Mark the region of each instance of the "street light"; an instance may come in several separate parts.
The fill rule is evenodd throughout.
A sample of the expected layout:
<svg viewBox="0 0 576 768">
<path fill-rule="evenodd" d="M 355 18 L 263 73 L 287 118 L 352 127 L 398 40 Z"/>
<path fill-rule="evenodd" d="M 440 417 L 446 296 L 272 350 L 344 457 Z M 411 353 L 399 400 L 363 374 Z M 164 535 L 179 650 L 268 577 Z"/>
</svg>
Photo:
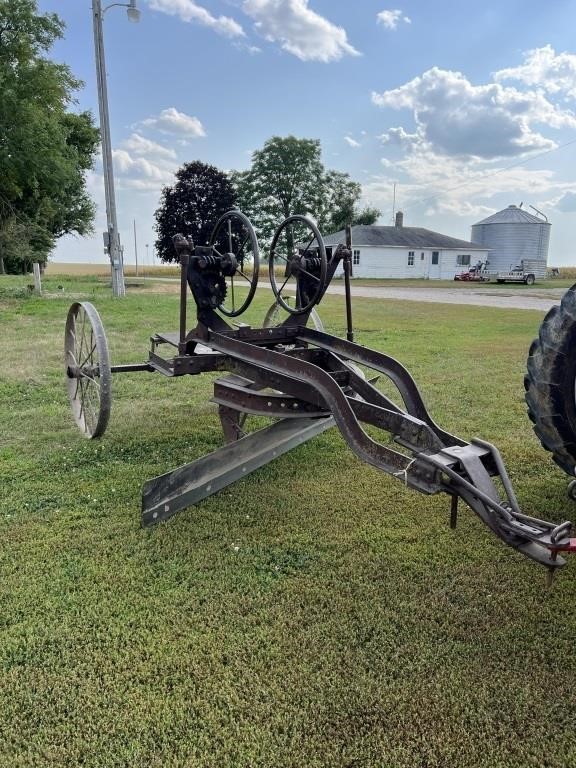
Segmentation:
<svg viewBox="0 0 576 768">
<path fill-rule="evenodd" d="M 129 21 L 136 22 L 140 19 L 140 12 L 136 5 L 137 0 L 132 0 L 128 3 L 113 3 L 102 9 L 101 0 L 92 0 L 92 8 L 95 52 L 101 136 L 107 221 L 107 230 L 104 234 L 104 240 L 105 250 L 109 256 L 111 264 L 112 288 L 114 296 L 125 296 L 125 287 L 123 265 L 123 256 L 117 221 L 112 154 L 110 132 L 104 47 L 103 38 L 103 17 L 106 11 L 115 6 L 126 7 Z"/>
<path fill-rule="evenodd" d="M 128 20 L 135 23 L 139 22 L 141 13 L 139 9 L 136 6 L 136 0 L 131 0 L 127 8 L 127 12 Z"/>
</svg>

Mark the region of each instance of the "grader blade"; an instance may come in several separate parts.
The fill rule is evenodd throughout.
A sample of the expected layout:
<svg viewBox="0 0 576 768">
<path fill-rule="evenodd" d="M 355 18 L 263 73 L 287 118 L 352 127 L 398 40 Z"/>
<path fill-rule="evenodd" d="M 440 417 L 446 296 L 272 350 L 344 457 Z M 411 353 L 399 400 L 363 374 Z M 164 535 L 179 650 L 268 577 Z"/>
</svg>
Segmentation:
<svg viewBox="0 0 576 768">
<path fill-rule="evenodd" d="M 328 429 L 334 425 L 333 417 L 327 416 L 320 418 L 284 419 L 233 442 L 195 461 L 145 482 L 142 494 L 142 526 L 148 526 L 167 519 L 180 510 L 195 504 L 267 464 L 271 461 Z"/>
</svg>

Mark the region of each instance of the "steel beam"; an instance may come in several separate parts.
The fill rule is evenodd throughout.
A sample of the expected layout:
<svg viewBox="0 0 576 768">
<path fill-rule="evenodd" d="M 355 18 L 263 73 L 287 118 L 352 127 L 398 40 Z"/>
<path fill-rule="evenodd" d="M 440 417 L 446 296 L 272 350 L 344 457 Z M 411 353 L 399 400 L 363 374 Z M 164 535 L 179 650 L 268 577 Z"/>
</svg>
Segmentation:
<svg viewBox="0 0 576 768">
<path fill-rule="evenodd" d="M 142 494 L 142 526 L 148 526 L 167 519 L 177 512 L 208 497 L 280 456 L 333 426 L 335 420 L 330 416 L 316 419 L 282 420 L 229 444 L 195 461 L 145 482 Z"/>
</svg>

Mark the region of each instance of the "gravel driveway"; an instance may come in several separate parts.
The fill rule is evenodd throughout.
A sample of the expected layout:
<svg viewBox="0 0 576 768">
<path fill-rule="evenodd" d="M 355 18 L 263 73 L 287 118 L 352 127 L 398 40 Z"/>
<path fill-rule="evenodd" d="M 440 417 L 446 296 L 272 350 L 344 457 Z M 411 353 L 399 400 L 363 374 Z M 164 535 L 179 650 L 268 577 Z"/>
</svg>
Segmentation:
<svg viewBox="0 0 576 768">
<path fill-rule="evenodd" d="M 357 286 L 352 281 L 352 297 L 358 297 L 392 299 L 422 302 L 458 304 L 504 308 L 536 310 L 546 312 L 555 304 L 559 303 L 565 289 L 538 289 L 531 288 L 511 290 L 490 288 L 460 289 L 424 287 L 407 287 Z M 327 290 L 328 294 L 344 295 L 344 284 L 332 283 Z"/>
<path fill-rule="evenodd" d="M 489 288 L 459 289 L 424 287 L 393 287 L 357 285 L 352 281 L 352 297 L 359 297 L 389 299 L 434 303 L 442 303 L 503 308 L 535 310 L 545 312 L 559 302 L 566 289 L 560 288 L 547 289 L 537 288 L 523 288 L 512 290 Z M 338 280 L 327 287 L 327 294 L 341 295 L 345 293 L 343 281 Z M 138 280 L 179 284 L 179 278 L 139 277 Z M 258 289 L 270 290 L 270 285 L 263 281 L 259 284 Z"/>
</svg>

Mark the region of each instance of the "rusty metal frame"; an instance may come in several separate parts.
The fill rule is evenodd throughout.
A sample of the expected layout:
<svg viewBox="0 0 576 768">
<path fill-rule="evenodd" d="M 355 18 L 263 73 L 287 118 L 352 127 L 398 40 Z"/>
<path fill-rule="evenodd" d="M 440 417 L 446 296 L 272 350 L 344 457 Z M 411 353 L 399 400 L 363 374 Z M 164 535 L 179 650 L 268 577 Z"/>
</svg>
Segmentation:
<svg viewBox="0 0 576 768">
<path fill-rule="evenodd" d="M 558 525 L 522 514 L 500 455 L 494 446 L 478 439 L 469 442 L 447 432 L 434 422 L 411 375 L 396 359 L 353 342 L 350 288 L 351 235 L 348 229 L 346 243 L 330 253 L 326 282 L 317 299 L 321 300 L 340 260 L 344 261 L 346 293 L 347 340 L 305 327 L 309 311 L 290 315 L 282 325 L 272 328 L 230 327 L 214 310 L 202 293 L 205 283 L 193 272 L 207 255 L 195 260 L 187 242 L 178 241 L 182 273 L 179 333 L 154 334 L 147 363 L 111 367 L 113 372 L 153 371 L 169 377 L 219 371 L 228 374 L 215 381 L 213 401 L 217 404 L 227 445 L 215 452 L 146 483 L 142 499 L 142 525 L 155 523 L 227 486 L 334 425 L 357 457 L 425 494 L 446 493 L 450 498 L 450 525 L 455 528 L 460 497 L 504 543 L 548 568 L 550 573 L 565 563 L 558 553 L 576 551 L 569 521 Z M 355 363 L 389 379 L 399 392 L 401 407 L 359 374 Z M 243 429 L 247 415 L 264 415 L 277 420 L 273 425 L 250 435 Z M 197 326 L 187 333 L 187 285 L 191 289 L 196 302 Z M 375 426 L 394 438 L 385 444 L 370 436 L 363 425 Z M 164 357 L 158 351 L 163 344 L 177 351 L 177 355 Z M 503 491 L 493 481 L 498 478 Z"/>
</svg>

